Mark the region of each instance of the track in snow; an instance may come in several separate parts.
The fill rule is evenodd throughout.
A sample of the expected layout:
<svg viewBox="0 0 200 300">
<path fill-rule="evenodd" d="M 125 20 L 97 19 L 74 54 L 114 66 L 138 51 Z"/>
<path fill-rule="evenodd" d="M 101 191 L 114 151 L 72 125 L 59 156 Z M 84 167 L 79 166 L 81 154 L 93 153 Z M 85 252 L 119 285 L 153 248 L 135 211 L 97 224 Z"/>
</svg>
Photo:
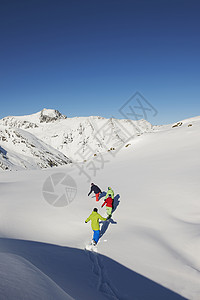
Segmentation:
<svg viewBox="0 0 200 300">
<path fill-rule="evenodd" d="M 92 264 L 92 270 L 93 272 L 98 278 L 97 290 L 104 294 L 104 295 L 110 299 L 117 300 L 126 300 L 126 298 L 119 296 L 119 292 L 118 291 L 112 284 L 108 278 L 108 276 L 104 266 L 102 260 L 98 254 L 98 253 L 91 251 L 85 250 L 85 251 L 88 256 L 88 257 Z"/>
</svg>

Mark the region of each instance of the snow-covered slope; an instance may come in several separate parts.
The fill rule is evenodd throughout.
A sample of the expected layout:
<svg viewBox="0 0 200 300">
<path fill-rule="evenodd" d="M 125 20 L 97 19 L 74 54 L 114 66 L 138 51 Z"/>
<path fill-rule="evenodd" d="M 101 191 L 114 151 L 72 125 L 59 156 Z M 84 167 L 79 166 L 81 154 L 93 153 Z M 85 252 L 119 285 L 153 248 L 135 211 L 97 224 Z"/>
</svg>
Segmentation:
<svg viewBox="0 0 200 300">
<path fill-rule="evenodd" d="M 84 247 L 90 240 L 92 236 L 90 225 L 83 223 L 94 207 L 98 207 L 101 214 L 105 216 L 105 208 L 101 208 L 102 198 L 97 203 L 93 197 L 88 197 L 89 185 L 87 178 L 77 165 L 71 164 L 54 169 L 49 169 L 42 171 L 0 172 L 0 209 L 1 213 L 0 224 L 1 232 L 0 251 L 14 254 L 22 257 L 31 263 L 52 280 L 65 292 L 75 299 L 142 299 L 166 300 L 183 299 L 179 295 L 192 300 L 199 300 L 200 290 L 200 262 L 199 258 L 200 244 L 200 205 L 199 201 L 200 163 L 199 157 L 200 149 L 200 118 L 188 121 L 179 126 L 170 125 L 164 128 L 157 128 L 129 140 L 129 147 L 123 147 L 114 157 L 109 151 L 102 156 L 107 163 L 97 172 L 95 177 L 90 174 L 93 182 L 97 183 L 106 192 L 109 185 L 115 190 L 114 212 L 111 220 L 101 224 L 101 232 L 102 236 L 98 245 L 98 254 L 85 252 Z M 75 199 L 69 205 L 58 208 L 54 205 L 50 205 L 43 196 L 44 185 L 57 176 L 58 179 L 60 173 L 69 175 L 76 181 L 77 191 Z M 57 179 L 57 184 L 49 186 L 50 194 L 64 194 L 63 183 L 59 184 Z M 96 164 L 95 157 L 87 161 Z M 36 244 L 30 241 L 39 241 Z M 61 245 L 54 246 L 49 244 Z"/>
<path fill-rule="evenodd" d="M 20 256 L 15 255 L 6 253 L 0 253 L 0 296 L 1 300 L 17 299 L 42 300 L 46 299 L 51 300 L 73 300 L 73 298 L 68 295 L 58 286 L 46 275 L 33 265 L 25 259 Z"/>
<path fill-rule="evenodd" d="M 172 128 L 183 127 L 192 127 L 193 125 L 197 125 L 197 127 L 200 121 L 200 116 L 195 116 L 197 117 L 194 117 L 182 120 L 172 124 L 162 125 L 157 125 L 153 126 L 153 130 L 156 131 L 161 131 L 168 130 Z"/>
<path fill-rule="evenodd" d="M 27 131 L 31 128 L 39 128 L 38 124 L 47 123 L 52 123 L 61 120 L 66 119 L 66 116 L 62 115 L 59 111 L 55 110 L 48 109 L 44 109 L 40 112 L 32 115 L 27 116 L 13 117 L 6 117 L 0 120 L 0 170 L 11 170 L 32 169 L 46 168 L 56 166 L 67 164 L 71 162 L 71 160 L 59 151 L 48 145 L 43 141 L 34 135 Z"/>
<path fill-rule="evenodd" d="M 11 170 L 32 169 L 45 168 L 67 164 L 71 162 L 64 154 L 58 151 L 52 147 L 48 145 L 30 133 L 24 130 L 16 128 L 10 128 L 8 129 L 0 124 L 0 137 L 1 141 L 0 152 L 0 169 L 7 170 Z"/>
<path fill-rule="evenodd" d="M 8 152 L 7 160 L 1 158 L 0 168 L 5 169 L 16 169 L 27 168 L 31 169 L 36 167 L 43 168 L 48 166 L 64 164 L 68 162 L 65 157 L 69 158 L 74 161 L 85 161 L 97 154 L 115 150 L 125 146 L 131 138 L 135 137 L 151 130 L 153 126 L 145 120 L 135 121 L 127 120 L 107 119 L 100 117 L 87 117 L 67 118 L 56 110 L 48 109 L 43 109 L 42 111 L 32 115 L 15 117 L 6 117 L 0 120 L 0 146 Z M 56 160 L 49 164 L 49 158 L 42 154 L 38 156 L 32 150 L 32 163 L 30 164 L 30 144 L 24 137 L 21 141 L 18 137 L 17 148 L 15 143 L 16 137 L 16 132 L 20 131 L 21 136 L 25 136 L 27 132 L 32 135 L 32 139 L 36 140 L 39 139 L 39 144 L 45 143 L 58 151 L 56 157 L 61 151 L 66 157 L 60 156 L 60 161 Z M 11 156 L 16 157 L 18 159 L 11 159 Z M 40 153 L 40 146 L 36 151 Z M 49 152 L 54 156 L 52 149 Z"/>
</svg>

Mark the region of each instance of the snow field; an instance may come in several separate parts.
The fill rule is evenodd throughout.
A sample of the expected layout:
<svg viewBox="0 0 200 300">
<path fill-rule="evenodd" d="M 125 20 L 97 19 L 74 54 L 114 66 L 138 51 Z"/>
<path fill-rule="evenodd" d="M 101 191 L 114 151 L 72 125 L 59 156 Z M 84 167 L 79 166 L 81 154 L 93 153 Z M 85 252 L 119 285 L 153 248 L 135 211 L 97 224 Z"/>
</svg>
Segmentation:
<svg viewBox="0 0 200 300">
<path fill-rule="evenodd" d="M 58 245 L 66 247 L 66 254 L 62 254 L 64 259 L 69 260 L 69 252 L 73 256 L 69 247 L 76 248 L 80 253 L 79 257 L 84 257 L 84 263 L 79 265 L 79 273 L 72 266 L 73 274 L 80 274 L 85 267 L 85 272 L 91 280 L 84 282 L 84 288 L 88 288 L 87 293 L 83 296 L 92 299 L 91 293 L 97 290 L 99 299 L 109 298 L 114 299 L 146 299 L 152 293 L 154 299 L 182 299 L 178 295 L 166 290 L 169 289 L 188 299 L 198 300 L 200 293 L 200 262 L 199 258 L 200 240 L 200 210 L 199 197 L 200 163 L 199 159 L 200 143 L 199 133 L 200 122 L 196 121 L 191 128 L 186 124 L 181 127 L 158 130 L 143 135 L 131 141 L 131 145 L 117 153 L 97 174 L 93 181 L 105 191 L 109 185 L 115 190 L 115 204 L 118 204 L 111 221 L 103 225 L 103 234 L 97 247 L 99 254 L 88 253 L 83 250 L 91 239 L 92 235 L 90 224 L 83 223 L 94 207 L 98 207 L 101 215 L 106 216 L 105 207 L 101 209 L 102 199 L 98 202 L 91 196 L 87 196 L 90 186 L 85 177 L 79 175 L 77 167 L 69 166 L 40 171 L 32 171 L 8 172 L 0 173 L 0 193 L 1 197 L 0 208 L 1 214 L 0 223 L 1 237 L 19 240 L 35 241 Z M 48 204 L 43 197 L 42 192 L 43 184 L 47 177 L 57 172 L 63 172 L 73 177 L 77 185 L 77 194 L 75 200 L 66 207 L 56 208 Z M 61 277 L 57 276 L 55 271 L 54 280 L 68 294 L 76 299 L 80 299 L 75 289 L 70 289 L 67 283 L 61 285 Z M 147 296 L 141 291 L 144 284 L 150 285 Z M 77 284 L 82 289 L 80 276 L 77 282 L 71 280 L 72 285 Z M 161 285 L 168 289 L 161 288 L 156 283 Z M 35 262 L 41 261 L 37 256 Z M 115 269 L 120 270 L 116 276 Z M 52 268 L 50 279 L 54 272 Z M 105 157 L 110 157 L 108 152 Z M 30 256 L 27 261 L 32 261 Z"/>
</svg>

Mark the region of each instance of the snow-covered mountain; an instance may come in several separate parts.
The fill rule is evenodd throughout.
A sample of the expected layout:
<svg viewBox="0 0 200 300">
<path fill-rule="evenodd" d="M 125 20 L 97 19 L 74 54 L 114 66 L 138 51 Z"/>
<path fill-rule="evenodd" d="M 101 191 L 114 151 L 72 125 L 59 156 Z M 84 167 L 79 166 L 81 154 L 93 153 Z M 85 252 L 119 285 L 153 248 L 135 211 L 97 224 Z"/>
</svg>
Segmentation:
<svg viewBox="0 0 200 300">
<path fill-rule="evenodd" d="M 148 121 L 144 120 L 135 121 L 131 120 L 121 120 L 113 118 L 107 119 L 98 116 L 68 118 L 60 113 L 58 110 L 48 109 L 44 109 L 41 111 L 32 115 L 22 116 L 12 116 L 6 117 L 0 120 L 0 170 L 11 170 L 32 169 L 45 168 L 67 164 L 73 162 L 85 162 L 101 153 L 112 152 L 113 157 L 118 150 L 128 146 L 130 140 L 145 133 L 166 130 L 173 128 L 187 125 L 192 126 L 192 124 L 198 121 L 198 117 L 186 120 L 173 124 L 161 126 L 152 126 Z"/>
<path fill-rule="evenodd" d="M 4 170 L 12 170 L 29 169 L 44 168 L 62 165 L 70 163 L 70 159 L 63 154 L 41 140 L 37 138 L 32 134 L 24 130 L 16 128 L 11 128 L 7 129 L 5 126 L 0 126 L 0 137 L 1 141 L 0 152 L 0 168 Z"/>
<path fill-rule="evenodd" d="M 112 153 L 107 151 L 103 154 L 104 160 L 110 160 L 91 179 L 102 188 L 103 196 L 110 185 L 115 192 L 113 217 L 109 220 L 101 223 L 101 236 L 96 253 L 86 251 L 85 247 L 91 240 L 93 233 L 89 224 L 83 223 L 96 206 L 101 215 L 106 217 L 105 207 L 101 207 L 104 196 L 97 203 L 93 195 L 87 196 L 90 186 L 84 174 L 72 163 L 54 169 L 14 172 L 0 172 L 0 233 L 0 299 L 11 300 L 19 299 L 38 300 L 50 299 L 103 300 L 109 299 L 118 300 L 184 300 L 200 300 L 200 216 L 199 188 L 200 176 L 200 116 L 169 125 L 153 127 L 150 131 L 129 140 L 129 146 L 121 148 L 111 160 Z M 77 189 L 75 198 L 68 205 L 60 207 L 55 205 L 63 195 L 67 198 L 69 190 L 66 192 L 63 179 L 70 175 L 76 183 Z M 57 126 L 68 119 L 62 119 L 47 124 Z M 43 190 L 49 191 L 49 199 L 44 196 Z M 96 162 L 96 157 L 91 157 L 90 162 Z M 20 128 L 16 129 L 27 133 L 32 134 Z M 52 196 L 56 197 L 52 203 Z"/>
<path fill-rule="evenodd" d="M 0 122 L 0 169 L 9 170 L 44 168 L 67 164 L 72 161 L 86 161 L 99 153 L 104 153 L 110 151 L 114 151 L 126 146 L 130 139 L 144 133 L 152 130 L 152 125 L 148 122 L 144 120 L 137 121 L 127 120 L 120 120 L 112 118 L 108 119 L 100 117 L 84 117 L 68 118 L 56 110 L 48 109 L 43 110 L 33 115 L 21 116 L 11 116 L 3 118 Z"/>
</svg>

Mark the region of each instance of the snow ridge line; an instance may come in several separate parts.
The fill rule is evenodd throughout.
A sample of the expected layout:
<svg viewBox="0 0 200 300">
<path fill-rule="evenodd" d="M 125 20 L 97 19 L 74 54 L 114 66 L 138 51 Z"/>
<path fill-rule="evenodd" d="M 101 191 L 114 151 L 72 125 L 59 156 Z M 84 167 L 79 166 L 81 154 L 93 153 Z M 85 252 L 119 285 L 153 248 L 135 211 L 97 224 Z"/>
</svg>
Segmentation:
<svg viewBox="0 0 200 300">
<path fill-rule="evenodd" d="M 116 288 L 111 284 L 109 280 L 104 267 L 102 263 L 102 260 L 100 260 L 98 253 L 93 253 L 95 252 L 85 250 L 89 258 L 92 263 L 92 270 L 94 274 L 98 277 L 98 283 L 97 287 L 98 291 L 99 291 L 109 298 L 115 300 L 122 300 L 122 299 L 118 294 L 118 292 Z"/>
</svg>

